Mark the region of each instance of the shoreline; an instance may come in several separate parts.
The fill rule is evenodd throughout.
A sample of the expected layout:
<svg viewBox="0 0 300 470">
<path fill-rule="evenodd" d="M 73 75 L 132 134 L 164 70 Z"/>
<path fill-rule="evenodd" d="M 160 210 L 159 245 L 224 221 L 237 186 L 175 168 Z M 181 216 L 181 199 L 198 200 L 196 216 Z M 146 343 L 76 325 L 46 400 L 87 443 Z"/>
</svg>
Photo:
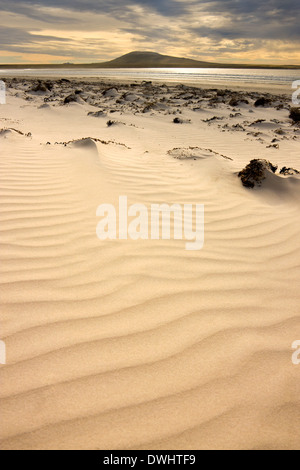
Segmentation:
<svg viewBox="0 0 300 470">
<path fill-rule="evenodd" d="M 110 85 L 122 85 L 135 84 L 140 85 L 146 81 L 150 81 L 154 84 L 171 86 L 182 85 L 210 90 L 208 89 L 217 89 L 222 90 L 229 89 L 233 91 L 244 92 L 254 92 L 269 93 L 275 95 L 291 95 L 295 90 L 292 86 L 293 82 L 296 81 L 296 77 L 291 77 L 291 84 L 262 83 L 244 82 L 237 80 L 228 82 L 219 80 L 202 80 L 184 79 L 184 73 L 180 79 L 152 78 L 146 78 L 136 79 L 132 77 L 110 77 L 105 75 L 101 76 L 89 76 L 88 73 L 84 76 L 75 72 L 71 75 L 66 74 L 59 70 L 54 74 L 47 71 L 37 72 L 36 77 L 25 71 L 20 74 L 13 71 L 2 73 L 0 68 L 0 79 L 4 80 L 9 79 L 32 80 L 58 80 L 65 78 L 71 81 L 80 81 L 84 83 L 106 83 Z"/>
<path fill-rule="evenodd" d="M 242 84 L 238 83 L 222 84 L 215 82 L 204 82 L 184 80 L 178 81 L 170 81 L 153 79 L 148 81 L 157 86 L 165 85 L 169 87 L 174 87 L 182 85 L 193 88 L 208 90 L 228 90 L 232 92 L 258 93 L 274 95 L 287 98 L 296 90 L 292 88 L 292 82 L 290 87 L 281 85 L 272 85 L 272 87 L 262 84 Z M 45 75 L 34 78 L 30 75 L 20 75 L 8 74 L 2 77 L 0 72 L 0 80 L 10 80 L 14 79 L 19 80 L 26 80 L 31 82 L 42 81 L 58 81 L 65 78 L 74 83 L 91 84 L 102 84 L 113 87 L 114 86 L 133 85 L 142 86 L 145 80 L 133 80 L 129 78 L 116 79 L 105 77 L 83 77 L 79 75 L 70 77 L 62 75 L 52 76 L 54 75 Z"/>
</svg>

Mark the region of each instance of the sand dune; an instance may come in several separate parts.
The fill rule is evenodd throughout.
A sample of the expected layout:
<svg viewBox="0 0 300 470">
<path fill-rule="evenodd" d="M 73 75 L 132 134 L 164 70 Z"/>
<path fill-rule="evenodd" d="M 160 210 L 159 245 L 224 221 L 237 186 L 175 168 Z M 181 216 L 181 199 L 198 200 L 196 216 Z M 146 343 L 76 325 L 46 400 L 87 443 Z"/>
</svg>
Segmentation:
<svg viewBox="0 0 300 470">
<path fill-rule="evenodd" d="M 299 367 L 292 364 L 292 343 L 300 337 L 299 299 L 299 222 L 300 208 L 299 175 L 284 176 L 271 173 L 261 186 L 252 190 L 243 187 L 237 174 L 253 158 L 265 158 L 278 165 L 299 169 L 299 128 L 290 122 L 284 98 L 283 107 L 255 108 L 251 100 L 234 109 L 240 116 L 230 117 L 233 108 L 224 102 L 212 107 L 211 97 L 189 98 L 194 103 L 182 108 L 182 96 L 175 98 L 181 90 L 171 90 L 166 110 L 151 105 L 151 112 L 139 112 L 139 106 L 150 106 L 125 99 L 123 105 L 115 101 L 127 90 L 118 88 L 118 96 L 96 97 L 105 111 L 115 110 L 111 117 L 122 125 L 106 126 L 107 117 L 93 119 L 87 114 L 97 110 L 88 91 L 81 104 L 62 105 L 64 94 L 41 109 L 45 97 L 38 95 L 24 102 L 26 86 L 15 83 L 10 90 L 7 107 L 1 107 L 1 127 L 19 130 L 0 133 L 1 155 L 1 227 L 1 338 L 7 346 L 7 364 L 0 367 L 0 449 L 295 449 L 300 447 Z M 96 208 L 103 203 L 118 204 L 119 195 L 127 195 L 129 203 L 205 204 L 205 245 L 202 251 L 187 252 L 183 240 L 101 241 L 96 237 Z M 263 118 L 271 125 L 261 127 L 258 135 L 251 134 L 251 123 Z M 280 149 L 266 147 L 279 135 Z M 161 98 L 165 95 L 160 87 L 150 93 Z M 201 100 L 201 110 L 193 111 L 197 100 Z M 187 123 L 173 124 L 176 115 Z M 280 127 L 285 135 L 274 134 Z M 173 114 L 180 107 L 182 114 Z"/>
</svg>

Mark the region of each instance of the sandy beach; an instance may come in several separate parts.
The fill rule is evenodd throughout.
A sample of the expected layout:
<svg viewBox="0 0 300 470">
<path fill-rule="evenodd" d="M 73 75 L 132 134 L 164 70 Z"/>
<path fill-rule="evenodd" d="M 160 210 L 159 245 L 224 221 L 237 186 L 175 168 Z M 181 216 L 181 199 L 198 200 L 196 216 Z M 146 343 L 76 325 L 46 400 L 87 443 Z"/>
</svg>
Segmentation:
<svg viewBox="0 0 300 470">
<path fill-rule="evenodd" d="M 155 86 L 160 86 L 165 85 L 171 88 L 181 85 L 206 90 L 228 90 L 241 93 L 248 92 L 257 92 L 261 94 L 284 95 L 290 100 L 293 91 L 292 83 L 300 78 L 298 71 L 258 70 L 251 71 L 245 74 L 245 70 L 230 70 L 224 69 L 222 74 L 222 69 L 212 70 L 206 70 L 206 74 L 201 73 L 201 69 L 198 69 L 199 73 L 194 79 L 190 69 L 182 69 L 187 73 L 183 73 L 180 69 L 160 69 L 155 73 L 155 69 L 136 69 L 132 71 L 131 69 L 112 69 L 104 71 L 100 69 L 91 69 L 93 70 L 82 69 L 67 71 L 64 69 L 50 70 L 46 69 L 37 71 L 33 69 L 8 70 L 0 70 L 0 74 L 6 80 L 26 80 L 30 82 L 35 79 L 44 81 L 57 82 L 62 79 L 66 79 L 79 83 L 86 83 L 108 87 L 137 86 L 144 82 L 151 82 Z M 278 75 L 282 76 L 283 82 L 280 81 Z"/>
<path fill-rule="evenodd" d="M 1 185 L 0 214 L 0 297 L 1 301 L 0 340 L 6 344 L 6 364 L 0 365 L 0 446 L 1 450 L 27 449 L 235 449 L 300 449 L 300 366 L 292 363 L 292 343 L 300 339 L 299 285 L 300 263 L 300 167 L 299 152 L 300 126 L 290 118 L 291 95 L 275 95 L 263 90 L 215 89 L 175 84 L 110 82 L 56 79 L 39 81 L 21 77 L 6 79 L 7 103 L 0 106 Z M 205 205 L 205 241 L 202 250 L 187 251 L 184 240 L 101 240 L 96 236 L 98 206 L 105 203 L 118 207 L 120 195 L 128 197 L 128 204 L 182 204 Z M 255 188 L 244 187 L 239 174 L 255 158 L 271 162 L 277 170 L 267 169 Z"/>
</svg>

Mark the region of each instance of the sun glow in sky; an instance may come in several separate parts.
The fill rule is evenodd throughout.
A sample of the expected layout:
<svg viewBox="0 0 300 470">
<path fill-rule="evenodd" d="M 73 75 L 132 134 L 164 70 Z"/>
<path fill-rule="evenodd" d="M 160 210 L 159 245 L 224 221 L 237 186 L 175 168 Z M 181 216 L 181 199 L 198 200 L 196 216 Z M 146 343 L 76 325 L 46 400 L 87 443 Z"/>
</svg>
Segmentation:
<svg viewBox="0 0 300 470">
<path fill-rule="evenodd" d="M 121 0 L 29 0 L 25 3 L 21 0 L 0 0 L 0 63 L 60 63 L 64 62 L 85 63 L 107 61 L 134 50 L 153 51 L 164 54 L 207 61 L 230 63 L 300 64 L 300 4 L 299 0 L 207 0 L 130 0 L 125 3 Z"/>
</svg>

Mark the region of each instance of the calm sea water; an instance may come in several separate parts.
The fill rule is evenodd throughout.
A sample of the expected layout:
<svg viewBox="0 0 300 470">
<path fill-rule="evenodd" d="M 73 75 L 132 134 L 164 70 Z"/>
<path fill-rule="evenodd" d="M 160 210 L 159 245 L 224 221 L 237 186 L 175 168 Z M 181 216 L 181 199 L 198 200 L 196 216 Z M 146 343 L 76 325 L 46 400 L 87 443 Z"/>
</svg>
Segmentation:
<svg viewBox="0 0 300 470">
<path fill-rule="evenodd" d="M 49 77 L 90 78 L 139 81 L 148 80 L 165 82 L 186 83 L 201 83 L 230 86 L 231 85 L 251 85 L 278 86 L 286 89 L 291 87 L 293 82 L 300 79 L 300 70 L 277 70 L 273 69 L 269 70 L 253 69 L 207 69 L 203 68 L 195 69 L 184 68 L 172 69 L 167 68 L 153 69 L 82 69 L 48 70 L 44 69 L 38 70 L 33 69 L 15 70 L 0 70 L 0 76 L 31 76 L 37 78 Z"/>
</svg>

